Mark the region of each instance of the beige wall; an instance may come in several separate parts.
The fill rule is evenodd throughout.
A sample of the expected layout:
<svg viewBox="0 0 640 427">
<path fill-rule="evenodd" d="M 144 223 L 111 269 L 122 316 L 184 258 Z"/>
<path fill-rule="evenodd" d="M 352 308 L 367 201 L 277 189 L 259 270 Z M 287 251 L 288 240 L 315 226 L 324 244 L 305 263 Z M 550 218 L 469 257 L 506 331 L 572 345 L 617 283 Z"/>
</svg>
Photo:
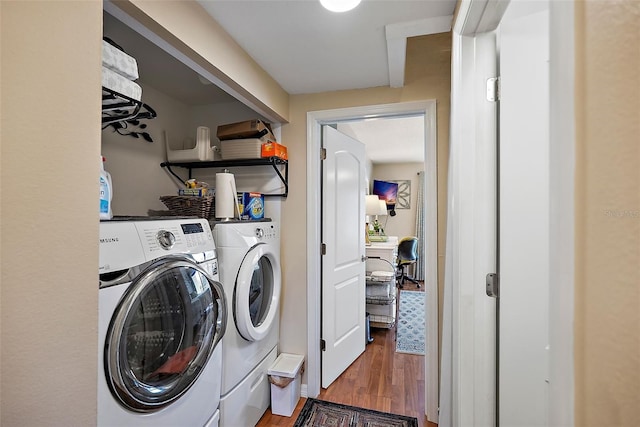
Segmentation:
<svg viewBox="0 0 640 427">
<path fill-rule="evenodd" d="M 388 216 L 382 217 L 381 222 L 384 226 L 385 234 L 392 236 L 396 236 L 400 239 L 407 236 L 416 236 L 416 230 L 415 224 L 416 220 L 416 203 L 419 177 L 417 173 L 424 170 L 424 163 L 383 163 L 383 164 L 373 164 L 372 182 L 374 179 L 381 180 L 411 180 L 410 205 L 410 209 L 399 209 L 396 207 L 396 216 Z"/>
<path fill-rule="evenodd" d="M 0 248 L 0 307 L 2 331 L 0 338 L 0 424 L 39 426 L 96 425 L 97 338 L 98 289 L 97 284 L 98 242 L 97 187 L 101 136 L 100 125 L 100 73 L 102 26 L 102 1 L 8 1 L 0 2 L 1 77 L 0 103 L 1 181 Z M 247 98 L 286 119 L 288 112 L 288 95 L 239 51 L 233 61 L 226 56 L 230 65 L 224 77 L 234 85 L 239 81 L 254 92 Z M 188 20 L 196 3 L 178 2 L 161 2 L 166 8 L 156 7 L 160 2 L 140 2 L 159 15 L 161 21 L 181 35 L 201 35 Z M 205 15 L 200 8 L 198 23 L 207 26 Z M 211 57 L 211 51 L 200 45 L 202 57 Z M 159 170 L 156 159 L 152 170 Z"/>
<path fill-rule="evenodd" d="M 0 307 L 2 331 L 0 338 L 0 425 L 94 425 L 96 417 L 97 288 L 95 275 L 98 255 L 96 201 L 90 194 L 97 194 L 97 159 L 100 152 L 99 107 L 101 2 L 47 2 L 1 1 L 0 6 L 1 75 L 0 158 L 0 236 Z M 639 2 L 625 1 L 612 6 L 604 2 L 579 2 L 576 18 L 577 77 L 576 324 L 575 329 L 576 425 L 640 425 L 639 404 L 640 389 L 640 306 L 638 261 L 640 257 L 640 156 L 638 140 L 640 116 Z M 291 192 L 284 209 L 283 263 L 285 283 L 282 347 L 286 351 L 306 352 L 306 261 L 305 257 L 306 111 L 437 98 L 438 104 L 439 280 L 442 284 L 449 102 L 449 61 L 429 57 L 442 54 L 441 47 L 451 45 L 443 36 L 410 39 L 406 87 L 398 89 L 381 88 L 294 96 L 289 109 L 291 124 L 283 127 L 283 140 L 289 147 L 291 162 Z"/>
<path fill-rule="evenodd" d="M 438 256 L 439 272 L 438 279 L 441 299 L 444 267 L 446 202 L 446 185 L 448 153 L 450 92 L 450 58 L 451 34 L 430 35 L 409 39 L 407 46 L 407 64 L 404 87 L 394 89 L 386 87 L 292 96 L 290 102 L 290 123 L 282 127 L 283 142 L 288 146 L 290 165 L 290 194 L 283 206 L 282 254 L 283 260 L 283 308 L 281 318 L 281 351 L 306 354 L 307 338 L 306 311 L 306 237 L 306 155 L 306 112 L 357 106 L 393 103 L 432 99 L 437 99 L 437 111 L 438 139 L 437 143 L 438 185 Z"/>
<path fill-rule="evenodd" d="M 636 1 L 607 2 L 587 1 L 577 3 L 576 22 L 576 248 L 575 327 L 576 426 L 640 426 L 640 48 L 640 3 Z"/>
<path fill-rule="evenodd" d="M 6 426 L 49 426 L 96 425 L 97 342 L 98 176 L 100 145 L 100 79 L 102 3 L 97 1 L 1 1 L 1 97 L 2 113 L 0 127 L 2 146 L 0 177 L 2 184 L 0 225 L 2 257 L 0 261 L 2 330 L 0 345 L 1 425 Z"/>
</svg>

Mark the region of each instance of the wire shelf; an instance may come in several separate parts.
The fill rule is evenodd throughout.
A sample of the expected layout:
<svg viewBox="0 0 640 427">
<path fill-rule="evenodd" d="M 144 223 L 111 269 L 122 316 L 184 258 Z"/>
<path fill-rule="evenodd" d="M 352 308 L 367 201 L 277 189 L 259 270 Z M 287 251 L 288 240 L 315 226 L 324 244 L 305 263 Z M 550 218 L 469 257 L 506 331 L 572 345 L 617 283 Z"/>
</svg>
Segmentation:
<svg viewBox="0 0 640 427">
<path fill-rule="evenodd" d="M 395 325 L 395 318 L 391 316 L 369 314 L 370 327 L 388 329 L 392 329 Z"/>
</svg>

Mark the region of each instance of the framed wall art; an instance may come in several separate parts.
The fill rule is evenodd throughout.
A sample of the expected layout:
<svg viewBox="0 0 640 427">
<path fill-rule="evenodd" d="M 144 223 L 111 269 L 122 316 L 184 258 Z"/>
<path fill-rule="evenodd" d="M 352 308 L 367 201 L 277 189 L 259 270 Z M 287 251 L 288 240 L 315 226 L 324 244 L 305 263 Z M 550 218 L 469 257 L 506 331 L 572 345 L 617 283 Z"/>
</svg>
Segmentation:
<svg viewBox="0 0 640 427">
<path fill-rule="evenodd" d="M 389 180 L 398 184 L 397 196 L 396 203 L 396 209 L 410 209 L 411 203 L 411 180 Z"/>
</svg>

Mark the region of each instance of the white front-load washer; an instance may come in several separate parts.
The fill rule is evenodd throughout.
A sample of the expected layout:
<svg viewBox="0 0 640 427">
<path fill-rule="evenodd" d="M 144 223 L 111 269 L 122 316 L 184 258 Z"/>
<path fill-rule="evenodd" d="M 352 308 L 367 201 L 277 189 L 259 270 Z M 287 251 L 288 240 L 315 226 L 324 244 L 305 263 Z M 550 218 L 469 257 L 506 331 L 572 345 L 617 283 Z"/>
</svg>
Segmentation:
<svg viewBox="0 0 640 427">
<path fill-rule="evenodd" d="M 98 426 L 218 426 L 222 368 L 222 338 L 226 330 L 227 306 L 225 295 L 219 280 L 217 254 L 210 227 L 206 220 L 185 218 L 143 220 L 139 217 L 100 222 L 98 397 Z"/>
<path fill-rule="evenodd" d="M 279 322 L 281 283 L 280 250 L 280 237 L 276 222 L 271 221 L 243 222 L 232 221 L 220 222 L 210 221 L 218 253 L 221 281 L 229 303 L 227 330 L 223 339 L 223 369 L 220 423 L 222 427 L 243 427 L 255 425 L 270 405 L 270 387 L 267 371 L 276 360 L 279 335 Z"/>
</svg>

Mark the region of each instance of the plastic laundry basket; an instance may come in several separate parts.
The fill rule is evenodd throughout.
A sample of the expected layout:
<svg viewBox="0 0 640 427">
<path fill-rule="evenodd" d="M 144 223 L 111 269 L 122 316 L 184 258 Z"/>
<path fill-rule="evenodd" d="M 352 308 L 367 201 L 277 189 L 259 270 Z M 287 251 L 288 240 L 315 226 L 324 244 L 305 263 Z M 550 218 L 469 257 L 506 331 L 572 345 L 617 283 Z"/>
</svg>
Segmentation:
<svg viewBox="0 0 640 427">
<path fill-rule="evenodd" d="M 304 361 L 304 357 L 300 355 L 281 353 L 268 371 L 268 375 L 271 386 L 271 412 L 276 415 L 291 416 L 295 408 L 300 397 L 301 376 L 304 369 L 303 365 Z"/>
</svg>

